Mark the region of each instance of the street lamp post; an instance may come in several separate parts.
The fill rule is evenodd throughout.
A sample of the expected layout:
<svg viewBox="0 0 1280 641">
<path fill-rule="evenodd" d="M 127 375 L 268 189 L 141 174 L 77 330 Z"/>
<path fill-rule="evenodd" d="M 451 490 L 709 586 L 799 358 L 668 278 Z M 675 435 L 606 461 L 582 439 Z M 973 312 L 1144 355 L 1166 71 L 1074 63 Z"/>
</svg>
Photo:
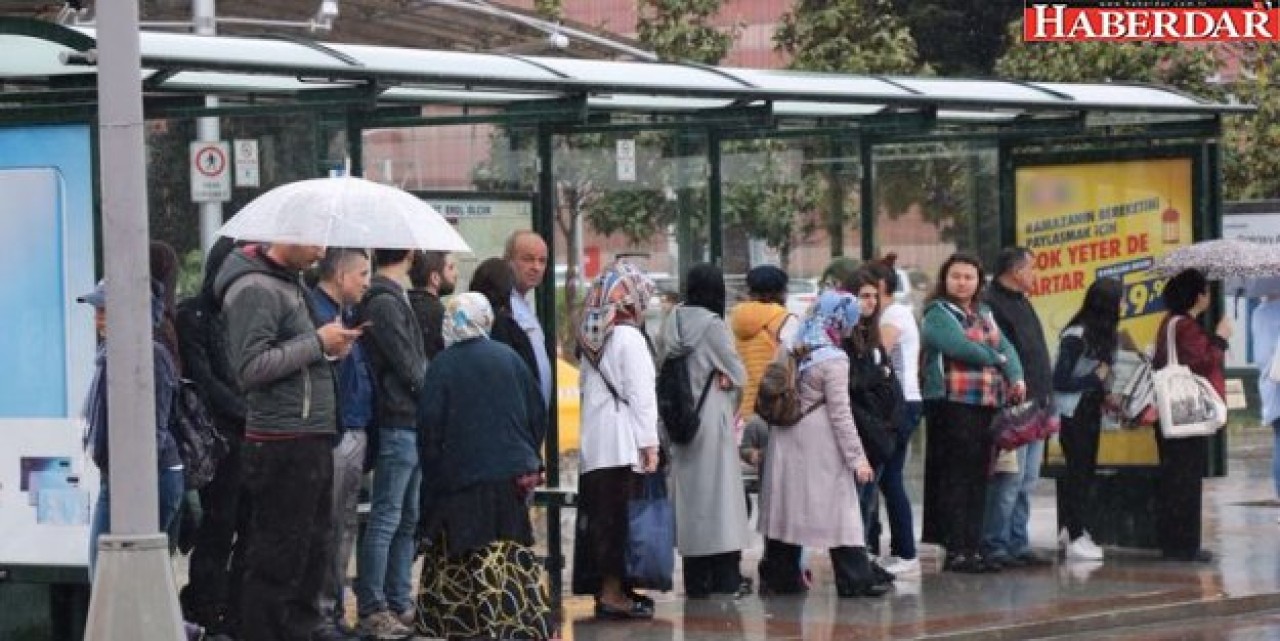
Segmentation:
<svg viewBox="0 0 1280 641">
<path fill-rule="evenodd" d="M 109 481 L 112 492 L 110 533 L 101 535 L 85 640 L 90 641 L 178 641 L 184 634 L 168 552 L 168 536 L 158 531 L 158 513 L 150 278 L 144 257 L 148 255 L 148 226 L 137 0 L 114 1 L 98 12 L 99 137 L 101 157 L 111 161 L 100 163 L 103 217 L 103 242 L 106 283 L 109 448 L 111 459 Z"/>
</svg>

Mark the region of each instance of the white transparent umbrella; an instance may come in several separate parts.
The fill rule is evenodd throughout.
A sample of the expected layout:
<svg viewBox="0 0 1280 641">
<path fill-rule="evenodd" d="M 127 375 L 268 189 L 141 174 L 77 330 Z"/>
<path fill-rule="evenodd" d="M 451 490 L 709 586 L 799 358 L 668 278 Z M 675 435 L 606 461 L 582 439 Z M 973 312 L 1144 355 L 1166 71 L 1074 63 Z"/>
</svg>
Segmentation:
<svg viewBox="0 0 1280 641">
<path fill-rule="evenodd" d="M 470 248 L 449 222 L 424 201 L 398 188 L 354 177 L 337 177 L 306 180 L 286 184 L 268 191 L 246 205 L 218 231 L 219 235 L 248 241 L 341 247 L 392 249 L 414 249 L 470 253 Z"/>
<path fill-rule="evenodd" d="M 1208 279 L 1216 280 L 1238 278 L 1252 278 L 1280 275 L 1280 248 L 1236 239 L 1213 239 L 1199 242 L 1176 249 L 1156 259 L 1152 271 L 1160 276 L 1171 276 L 1185 269 L 1193 268 L 1203 272 Z"/>
</svg>

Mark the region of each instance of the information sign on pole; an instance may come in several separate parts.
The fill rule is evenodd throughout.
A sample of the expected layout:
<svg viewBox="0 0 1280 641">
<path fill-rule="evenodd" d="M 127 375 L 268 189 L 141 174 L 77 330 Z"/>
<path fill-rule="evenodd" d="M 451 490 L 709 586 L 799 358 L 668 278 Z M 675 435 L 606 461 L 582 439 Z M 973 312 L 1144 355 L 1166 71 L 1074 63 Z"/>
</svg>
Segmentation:
<svg viewBox="0 0 1280 641">
<path fill-rule="evenodd" d="M 239 139 L 234 141 L 234 156 L 235 186 L 240 187 L 260 187 L 260 168 L 257 141 L 252 139 Z"/>
<path fill-rule="evenodd" d="M 190 170 L 191 196 L 193 202 L 223 202 L 231 200 L 230 148 L 227 142 L 192 142 L 190 146 Z"/>
</svg>

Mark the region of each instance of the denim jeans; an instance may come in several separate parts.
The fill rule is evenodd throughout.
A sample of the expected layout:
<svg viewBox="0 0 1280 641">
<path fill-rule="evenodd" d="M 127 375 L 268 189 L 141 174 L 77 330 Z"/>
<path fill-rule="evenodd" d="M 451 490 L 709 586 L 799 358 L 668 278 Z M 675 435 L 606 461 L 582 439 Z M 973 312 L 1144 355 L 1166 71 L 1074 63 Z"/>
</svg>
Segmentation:
<svg viewBox="0 0 1280 641">
<path fill-rule="evenodd" d="M 1030 552 L 1027 526 L 1030 516 L 1030 496 L 1039 477 L 1045 444 L 1042 439 L 1017 449 L 1018 473 L 996 473 L 989 483 L 986 500 L 982 549 L 985 555 L 997 558 L 1011 558 Z"/>
<path fill-rule="evenodd" d="M 398 613 L 411 609 L 414 605 L 411 592 L 411 576 L 416 547 L 416 529 L 418 520 L 421 473 L 418 457 L 416 428 L 384 428 L 379 433 L 379 450 L 373 480 L 371 508 L 364 538 L 358 555 L 358 576 L 355 588 L 361 618 L 388 609 Z"/>
<path fill-rule="evenodd" d="M 367 435 L 364 429 L 346 429 L 339 444 L 333 451 L 334 463 L 333 518 L 332 522 L 333 532 L 331 539 L 335 553 L 332 566 L 320 598 L 321 613 L 329 620 L 339 620 L 344 618 L 343 599 L 345 581 L 358 530 L 358 503 L 363 471 Z"/>
<path fill-rule="evenodd" d="M 175 470 L 159 470 L 158 475 L 158 531 L 167 533 L 172 523 L 176 520 L 185 490 L 184 472 L 180 469 Z M 107 483 L 108 477 L 107 473 L 103 472 L 101 486 L 91 520 L 89 542 L 89 574 L 91 583 L 94 577 L 99 536 L 110 531 L 110 496 Z"/>
<path fill-rule="evenodd" d="M 910 442 L 920 422 L 923 406 L 921 401 L 907 401 L 904 408 L 903 421 L 897 432 L 897 446 L 893 455 L 880 473 L 877 485 L 883 495 L 891 533 L 890 554 L 902 559 L 914 559 L 917 555 L 913 525 L 912 506 L 906 490 L 904 471 L 910 452 Z M 878 555 L 881 527 L 875 497 L 873 493 L 867 501 L 872 507 L 871 517 L 866 521 L 868 549 Z"/>
</svg>

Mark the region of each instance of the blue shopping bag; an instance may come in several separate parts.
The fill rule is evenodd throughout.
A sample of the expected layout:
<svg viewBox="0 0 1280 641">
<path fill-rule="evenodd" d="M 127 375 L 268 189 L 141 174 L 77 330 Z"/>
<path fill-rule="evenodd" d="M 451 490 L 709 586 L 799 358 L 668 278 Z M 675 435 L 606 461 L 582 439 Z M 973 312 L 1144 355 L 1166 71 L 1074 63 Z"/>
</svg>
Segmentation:
<svg viewBox="0 0 1280 641">
<path fill-rule="evenodd" d="M 667 493 L 665 473 L 660 472 L 643 475 L 640 492 L 628 502 L 628 543 L 626 553 L 626 574 L 629 585 L 636 588 L 666 591 L 672 590 L 675 548 L 674 515 L 673 508 Z"/>
</svg>

